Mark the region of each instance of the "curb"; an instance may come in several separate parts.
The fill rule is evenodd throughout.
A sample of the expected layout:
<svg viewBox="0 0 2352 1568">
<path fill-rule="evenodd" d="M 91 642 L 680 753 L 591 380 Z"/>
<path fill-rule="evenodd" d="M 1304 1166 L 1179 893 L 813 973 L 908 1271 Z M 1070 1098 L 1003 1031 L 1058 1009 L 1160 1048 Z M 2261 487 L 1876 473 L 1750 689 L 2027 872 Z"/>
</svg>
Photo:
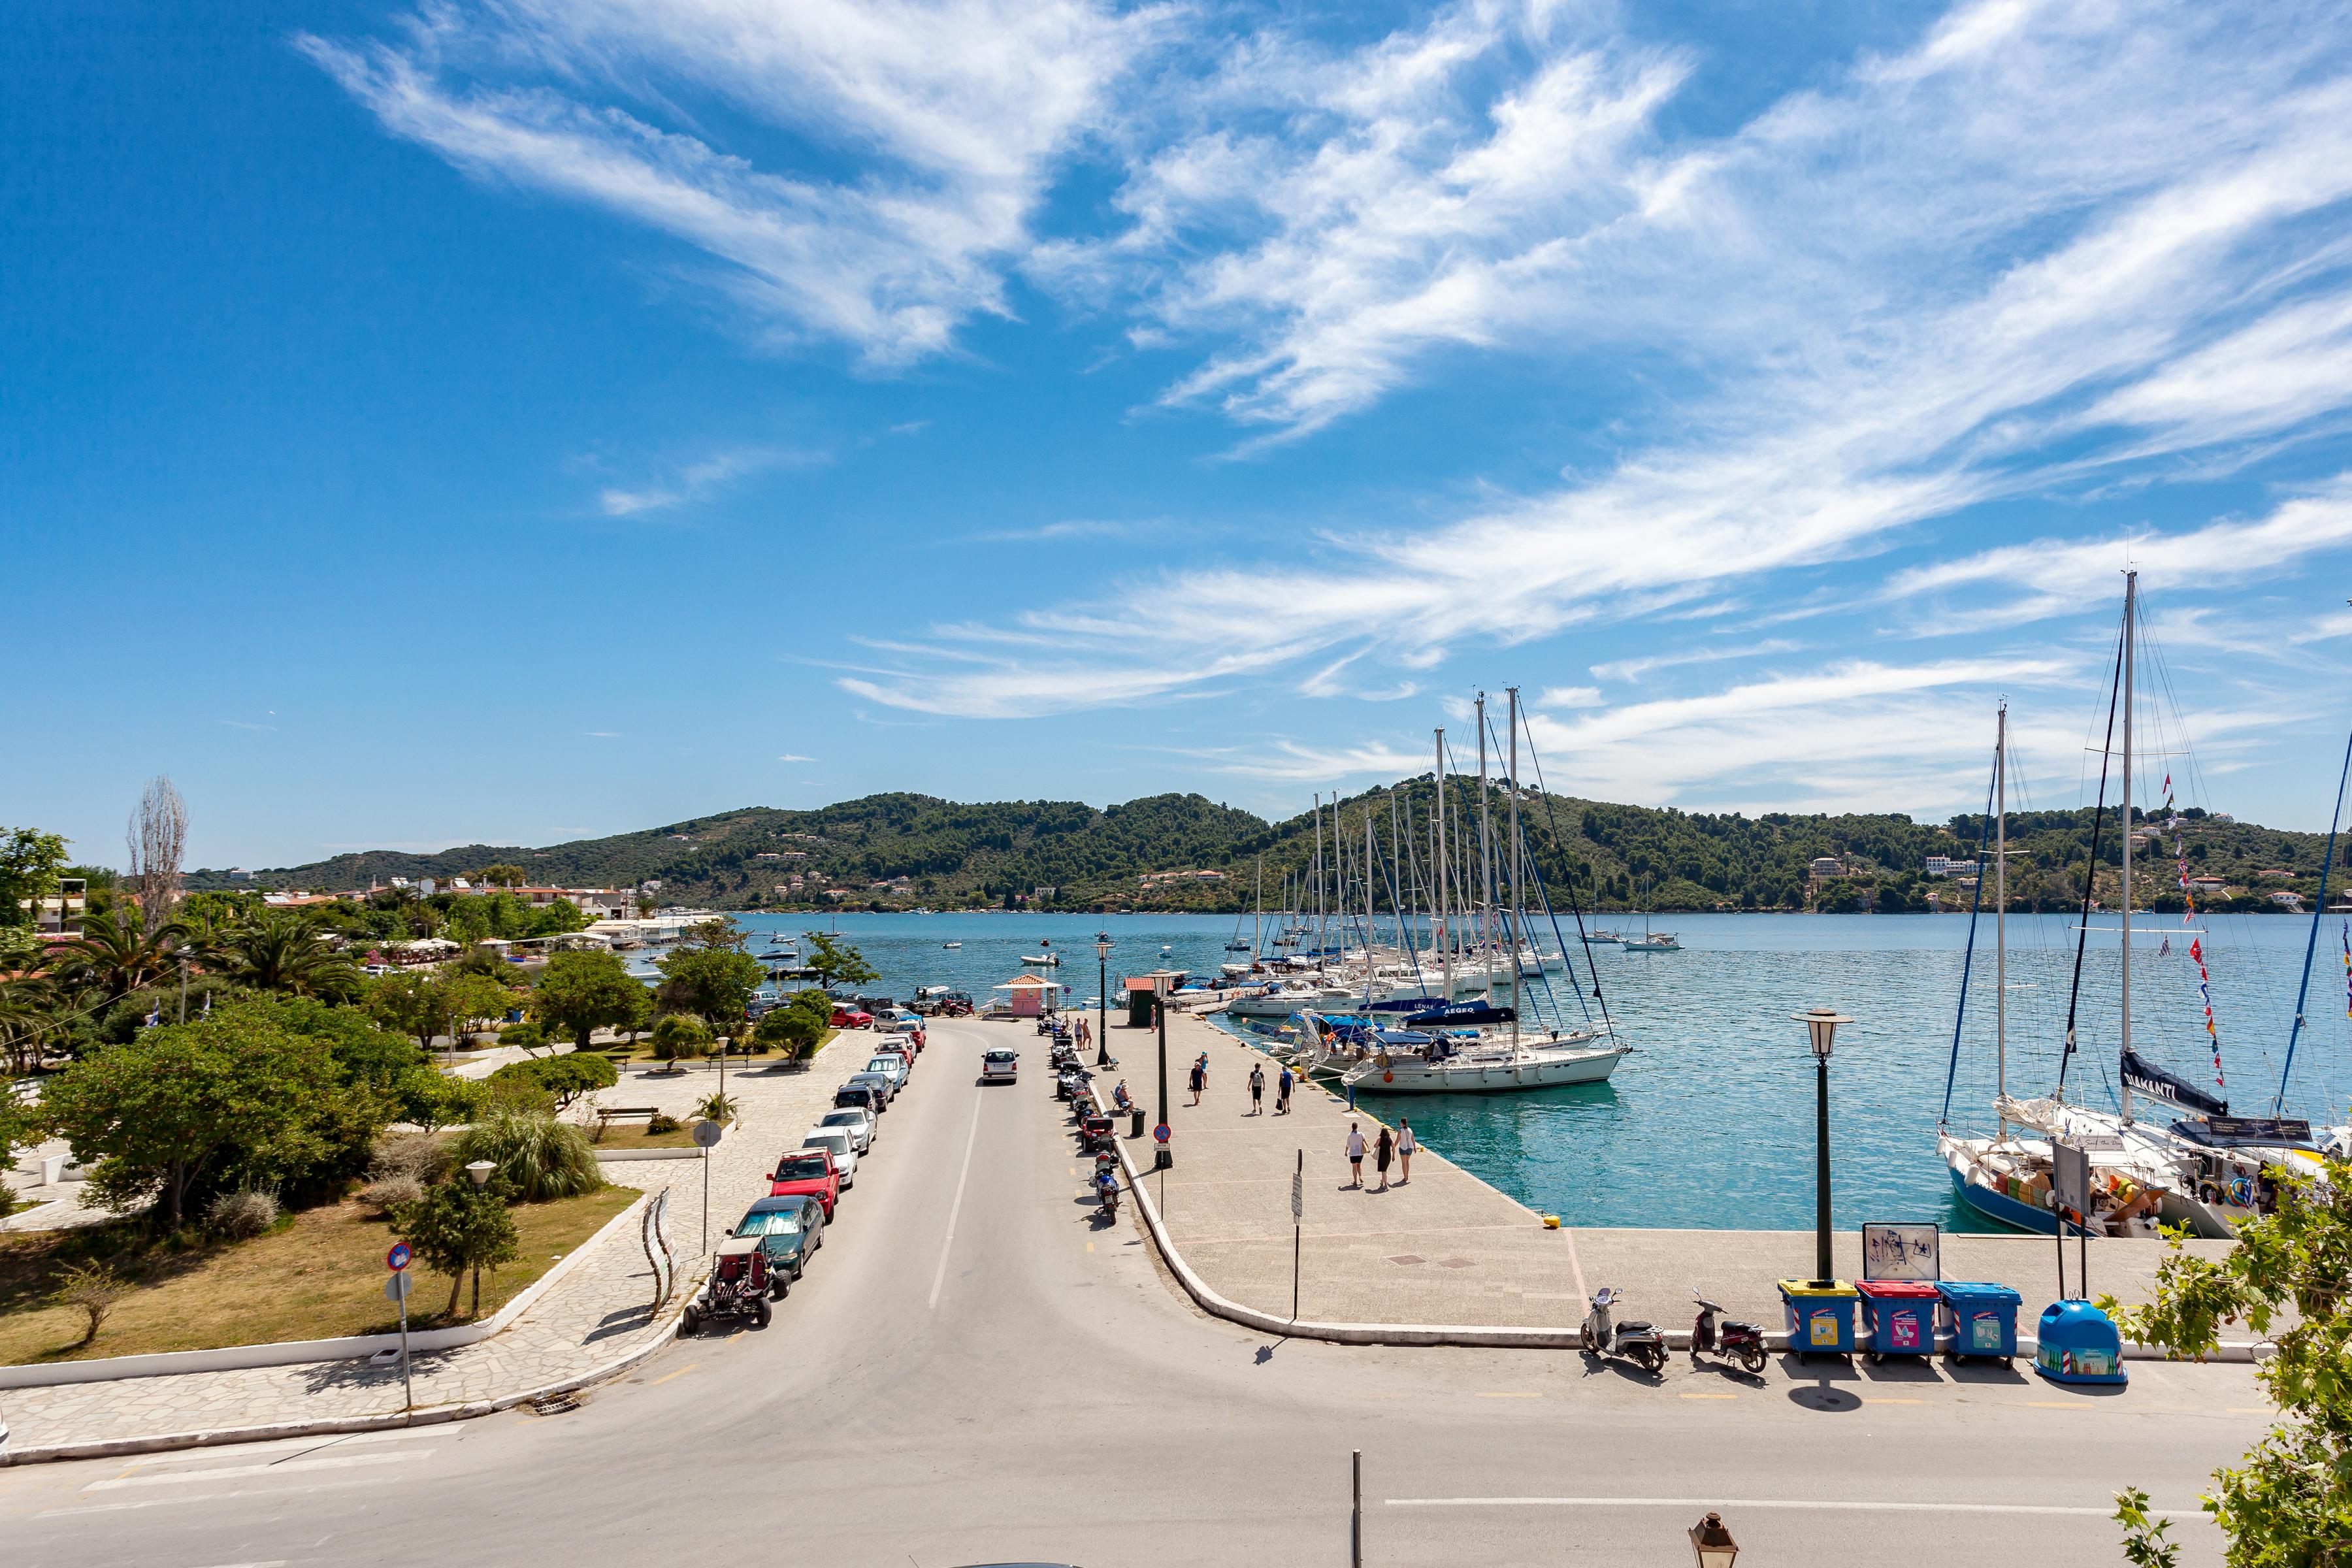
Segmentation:
<svg viewBox="0 0 2352 1568">
<path fill-rule="evenodd" d="M 0 1468 L 232 1445 L 293 1437 L 326 1436 L 434 1425 L 488 1415 L 523 1403 L 578 1390 L 609 1379 L 643 1361 L 675 1340 L 689 1290 L 667 1322 L 647 1342 L 585 1373 L 529 1390 L 485 1400 L 373 1415 L 194 1431 L 139 1437 L 59 1444 L 16 1449 L 0 1447 Z"/>
<path fill-rule="evenodd" d="M 1114 1138 L 1114 1146 L 1139 1212 L 1163 1261 L 1194 1303 L 1209 1314 L 1261 1331 L 1289 1338 L 1316 1339 L 1338 1343 L 1581 1351 L 1581 1328 L 1354 1323 L 1288 1320 L 1234 1302 L 1219 1294 L 1196 1274 L 1176 1248 L 1145 1188 L 1124 1141 Z M 2124 1345 L 2124 1359 L 2146 1361 L 2200 1361 L 2250 1363 L 2264 1359 L 2273 1347 L 2267 1343 L 2224 1342 L 2214 1355 L 2200 1358 L 2178 1357 L 2155 1347 L 2131 1342 Z M 1790 1353 L 1790 1335 L 1783 1331 L 1766 1333 L 1767 1349 L 1776 1353 Z M 1664 1336 L 1669 1350 L 1688 1351 L 1688 1331 L 1667 1331 Z M 2039 1349 L 2032 1337 L 2019 1336 L 2017 1354 L 2030 1360 Z M 1103 1108 L 1099 1090 L 1089 1089 L 1098 1111 Z"/>
</svg>

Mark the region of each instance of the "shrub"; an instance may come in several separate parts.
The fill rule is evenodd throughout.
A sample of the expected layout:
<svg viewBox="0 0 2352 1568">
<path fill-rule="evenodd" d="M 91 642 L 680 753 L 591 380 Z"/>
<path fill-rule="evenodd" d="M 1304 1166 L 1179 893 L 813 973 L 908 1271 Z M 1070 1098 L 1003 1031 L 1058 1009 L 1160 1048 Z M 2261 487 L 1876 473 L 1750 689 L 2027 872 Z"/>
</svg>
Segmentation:
<svg viewBox="0 0 2352 1568">
<path fill-rule="evenodd" d="M 72 1265 L 62 1271 L 53 1299 L 57 1304 L 83 1311 L 87 1325 L 80 1343 L 86 1345 L 94 1340 L 115 1302 L 131 1289 L 129 1283 L 105 1262 L 90 1260 Z"/>
<path fill-rule="evenodd" d="M 700 1021 L 687 1014 L 669 1014 L 656 1022 L 649 1037 L 652 1052 L 657 1059 L 667 1061 L 692 1058 L 702 1055 L 710 1043 L 710 1032 Z"/>
<path fill-rule="evenodd" d="M 358 1193 L 358 1201 L 379 1218 L 387 1217 L 403 1205 L 422 1199 L 426 1190 L 425 1182 L 414 1174 L 390 1174 L 375 1178 Z"/>
<path fill-rule="evenodd" d="M 276 1196 L 265 1189 L 244 1188 L 222 1194 L 213 1201 L 206 1216 L 206 1229 L 224 1240 L 246 1240 L 264 1234 L 278 1223 L 281 1211 Z"/>
<path fill-rule="evenodd" d="M 466 1274 L 470 1268 L 475 1278 L 474 1309 L 479 1312 L 479 1268 L 513 1260 L 519 1254 L 519 1237 L 499 1182 L 478 1188 L 462 1174 L 434 1186 L 415 1202 L 404 1205 L 393 1215 L 395 1226 L 429 1268 L 450 1275 L 454 1287 L 446 1314 L 454 1315 Z"/>
<path fill-rule="evenodd" d="M 583 1095 L 617 1084 L 617 1070 L 610 1060 L 598 1055 L 577 1053 L 564 1056 L 533 1058 L 503 1066 L 489 1075 L 493 1089 L 503 1081 L 524 1079 L 535 1084 L 551 1098 L 553 1110 L 563 1110 Z"/>
<path fill-rule="evenodd" d="M 734 1098 L 721 1093 L 715 1092 L 697 1103 L 696 1115 L 701 1119 L 723 1121 L 731 1120 L 738 1114 L 738 1103 Z"/>
<path fill-rule="evenodd" d="M 546 1037 L 538 1024 L 527 1020 L 507 1026 L 499 1030 L 497 1038 L 499 1046 L 533 1049 L 543 1048 L 547 1043 Z"/>
<path fill-rule="evenodd" d="M 370 1169 L 370 1177 L 379 1180 L 394 1177 L 405 1177 L 425 1186 L 444 1176 L 450 1170 L 449 1149 L 445 1141 L 428 1132 L 390 1134 L 376 1143 Z"/>
<path fill-rule="evenodd" d="M 430 1072 L 429 1082 L 424 1077 L 430 1069 L 422 1069 L 404 1097 L 404 1109 L 410 1121 L 428 1128 L 459 1125 L 475 1121 L 488 1109 L 493 1092 L 484 1081 Z"/>
<path fill-rule="evenodd" d="M 488 1159 L 497 1167 L 497 1179 L 519 1198 L 533 1202 L 574 1195 L 595 1190 L 604 1184 L 592 1145 L 580 1128 L 557 1121 L 550 1116 L 500 1110 L 460 1136 L 456 1157 L 459 1165 Z"/>
<path fill-rule="evenodd" d="M 649 1135 L 672 1133 L 680 1130 L 682 1123 L 676 1118 L 663 1112 L 656 1112 L 648 1119 L 647 1131 Z"/>
</svg>

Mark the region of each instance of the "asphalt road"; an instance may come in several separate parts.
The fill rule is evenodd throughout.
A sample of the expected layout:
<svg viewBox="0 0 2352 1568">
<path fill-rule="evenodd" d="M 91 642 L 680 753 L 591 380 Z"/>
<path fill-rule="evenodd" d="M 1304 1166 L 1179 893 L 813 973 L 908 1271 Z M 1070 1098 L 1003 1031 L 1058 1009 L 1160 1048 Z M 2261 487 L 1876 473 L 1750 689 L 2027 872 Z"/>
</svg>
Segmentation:
<svg viewBox="0 0 2352 1568">
<path fill-rule="evenodd" d="M 678 1343 L 561 1415 L 523 1413 L 401 1432 L 0 1471 L 0 1560 L 14 1568 L 440 1563 L 583 1565 L 698 1558 L 777 1563 L 1347 1563 L 1351 1449 L 1363 1451 L 1367 1564 L 1688 1563 L 1684 1531 L 1706 1506 L 1722 1510 L 1748 1564 L 2118 1562 L 2110 1497 L 2134 1482 L 2177 1513 L 2186 1563 L 2219 1563 L 2220 1535 L 2193 1510 L 2205 1474 L 2242 1452 L 2266 1425 L 2249 1370 L 2137 1364 L 2121 1394 L 2076 1394 L 2003 1371 L 1770 1369 L 1760 1382 L 1675 1362 L 1662 1384 L 1574 1356 L 1272 1342 L 1199 1314 L 1171 1289 L 1131 1223 L 1097 1224 L 1035 1037 L 997 1026 L 941 1025 L 810 1271 L 764 1332 L 739 1329 Z M 1018 1085 L 977 1085 L 980 1049 L 1012 1040 L 1024 1054 Z"/>
</svg>

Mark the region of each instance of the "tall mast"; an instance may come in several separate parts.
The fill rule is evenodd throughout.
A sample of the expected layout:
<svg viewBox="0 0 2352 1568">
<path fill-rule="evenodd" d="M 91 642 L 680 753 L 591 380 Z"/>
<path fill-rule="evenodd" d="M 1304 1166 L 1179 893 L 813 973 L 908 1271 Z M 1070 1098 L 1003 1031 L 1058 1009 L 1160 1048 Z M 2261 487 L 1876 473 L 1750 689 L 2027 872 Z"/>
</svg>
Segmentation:
<svg viewBox="0 0 2352 1568">
<path fill-rule="evenodd" d="M 1481 943 L 1485 964 L 1485 1003 L 1491 1008 L 1494 997 L 1494 968 L 1493 868 L 1489 834 L 1489 820 L 1486 730 L 1484 714 L 1485 697 L 1482 691 L 1475 701 L 1475 720 L 1478 730 L 1479 774 L 1479 845 L 1482 866 L 1480 876 Z"/>
<path fill-rule="evenodd" d="M 1445 837 L 1444 750 L 1443 727 L 1435 730 L 1436 833 L 1436 921 L 1433 929 L 1439 942 L 1443 980 L 1443 1001 L 1453 1000 L 1451 932 L 1446 924 L 1449 906 L 1447 864 L 1450 855 Z"/>
<path fill-rule="evenodd" d="M 2137 572 L 2126 572 L 2126 597 L 2125 610 L 2123 758 L 2121 787 L 2122 816 L 2121 971 L 2121 1048 L 2127 1056 L 2131 1049 L 2132 890 L 2132 790 Z M 2119 1068 L 2122 1120 L 2127 1126 L 2133 1120 L 2130 1078 Z"/>
<path fill-rule="evenodd" d="M 1518 1055 L 1522 994 L 1520 963 L 1521 892 L 1520 864 L 1522 852 L 1518 819 L 1518 783 L 1517 768 L 1518 715 L 1517 700 L 1517 687 L 1507 689 L 1509 705 L 1508 784 L 1510 795 L 1510 912 L 1507 935 L 1513 968 L 1511 1047 L 1514 1058 Z"/>
<path fill-rule="evenodd" d="M 2006 849 L 2005 785 L 2006 759 L 2006 705 L 2004 700 L 1998 715 L 1995 780 L 1996 787 L 1996 962 L 1997 1110 L 2000 1139 L 2006 1139 L 2006 984 L 2005 972 Z"/>
<path fill-rule="evenodd" d="M 1322 917 L 1323 870 L 1322 825 L 1319 793 L 1314 796 L 1314 835 L 1315 842 L 1313 866 L 1314 904 L 1316 917 L 1317 966 L 1319 973 L 1322 963 L 1321 951 L 1324 945 L 1324 936 Z"/>
<path fill-rule="evenodd" d="M 1367 800 L 1363 811 L 1365 843 L 1363 860 L 1364 907 L 1366 917 L 1362 959 L 1365 969 L 1365 989 L 1367 1016 L 1371 1013 L 1374 973 L 1373 932 L 1374 907 L 1373 882 L 1371 872 L 1375 853 L 1375 841 L 1370 805 Z"/>
<path fill-rule="evenodd" d="M 1254 883 L 1255 909 L 1253 918 L 1252 962 L 1254 965 L 1261 957 L 1263 908 L 1263 851 L 1256 856 Z"/>
</svg>

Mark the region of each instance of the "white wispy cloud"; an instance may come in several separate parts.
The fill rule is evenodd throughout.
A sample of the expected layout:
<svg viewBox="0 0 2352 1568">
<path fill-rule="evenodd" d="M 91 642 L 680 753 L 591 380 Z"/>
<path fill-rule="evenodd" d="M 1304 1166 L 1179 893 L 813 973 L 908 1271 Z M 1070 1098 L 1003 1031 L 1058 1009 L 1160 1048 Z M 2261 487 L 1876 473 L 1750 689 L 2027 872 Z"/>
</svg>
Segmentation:
<svg viewBox="0 0 2352 1568">
<path fill-rule="evenodd" d="M 1598 688 L 1590 686 L 1565 686 L 1547 689 L 1537 695 L 1531 706 L 1542 710 L 1591 708 L 1601 704 L 1602 695 Z"/>
<path fill-rule="evenodd" d="M 793 753 L 785 753 L 780 755 L 776 760 L 785 763 L 808 763 L 817 761 L 815 757 Z"/>
<path fill-rule="evenodd" d="M 275 724 L 255 721 L 228 719 L 216 719 L 215 722 L 223 726 L 248 731 L 274 731 L 278 728 Z"/>
<path fill-rule="evenodd" d="M 1790 640 L 1774 638 L 1740 646 L 1686 648 L 1673 652 L 1651 655 L 1591 666 L 1590 672 L 1599 679 L 1621 682 L 1632 681 L 1658 669 L 1796 651 L 1803 645 Z"/>
<path fill-rule="evenodd" d="M 584 738 L 612 739 L 622 738 L 622 732 L 602 731 L 582 731 Z"/>
<path fill-rule="evenodd" d="M 740 479 L 781 468 L 803 466 L 824 460 L 819 455 L 776 447 L 752 447 L 717 451 L 680 468 L 665 479 L 633 489 L 608 487 L 599 493 L 598 503 L 604 515 L 619 517 L 671 510 L 708 499 Z"/>
<path fill-rule="evenodd" d="M 1029 226 L 1062 149 L 1099 114 L 1107 88 L 1158 23 L 1152 11 L 1119 13 L 1085 0 L 436 0 L 407 21 L 397 42 L 299 38 L 302 49 L 397 135 L 432 148 L 460 169 L 585 202 L 684 241 L 718 266 L 711 280 L 768 332 L 842 340 L 876 365 L 896 364 L 948 349 L 956 326 L 976 313 L 1006 314 L 1003 268 L 1029 247 Z M 700 95 L 785 136 L 745 137 L 770 150 L 806 142 L 805 155 L 773 151 L 772 165 L 714 144 L 679 101 Z"/>
</svg>

